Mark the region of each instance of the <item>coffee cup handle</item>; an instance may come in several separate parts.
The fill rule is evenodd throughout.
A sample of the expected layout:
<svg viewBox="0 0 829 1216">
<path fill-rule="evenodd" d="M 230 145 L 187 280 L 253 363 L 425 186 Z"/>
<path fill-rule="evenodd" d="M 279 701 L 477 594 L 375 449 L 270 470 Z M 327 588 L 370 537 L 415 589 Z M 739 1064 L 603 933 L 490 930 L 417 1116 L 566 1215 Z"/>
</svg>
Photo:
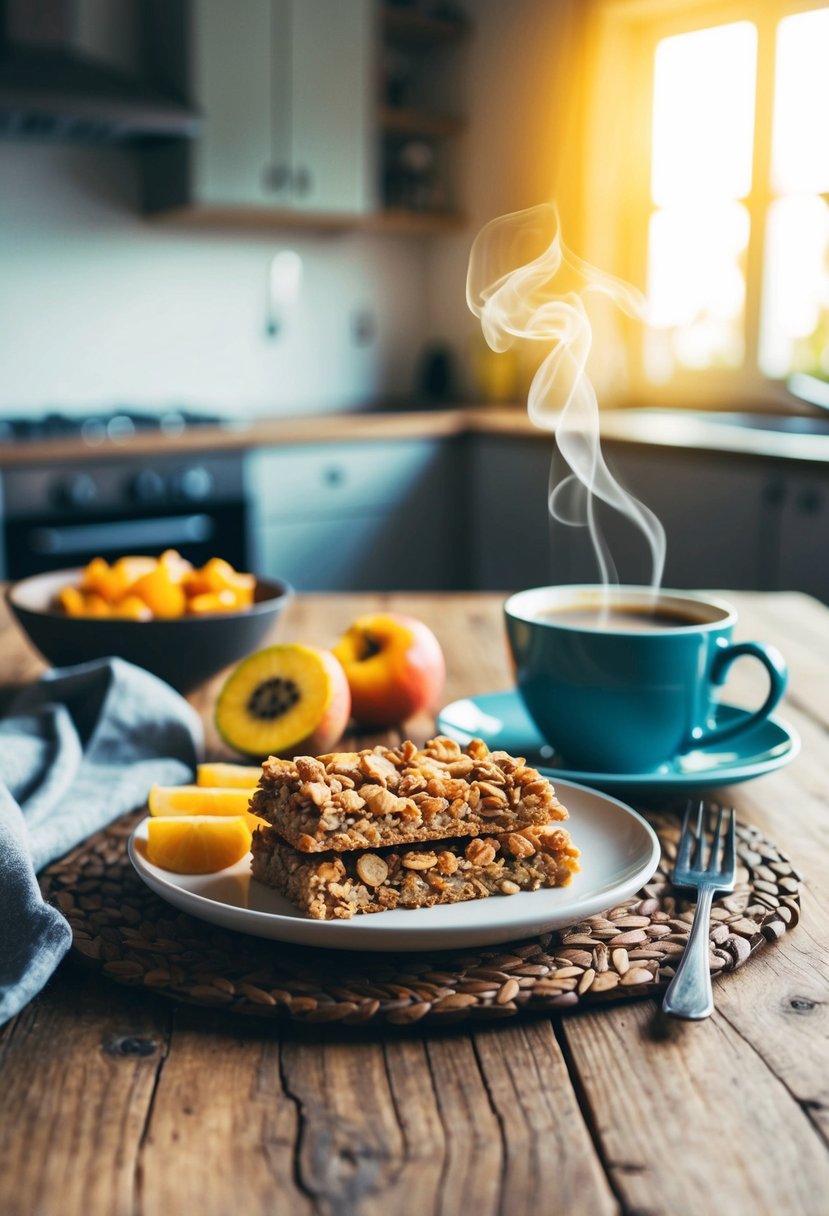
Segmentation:
<svg viewBox="0 0 829 1216">
<path fill-rule="evenodd" d="M 711 683 L 718 686 L 723 684 L 734 661 L 741 657 L 751 656 L 759 660 L 765 667 L 769 676 L 769 689 L 764 702 L 758 709 L 722 726 L 707 731 L 703 730 L 694 733 L 692 747 L 705 747 L 733 737 L 750 729 L 767 718 L 783 696 L 787 685 L 788 675 L 787 665 L 780 651 L 774 646 L 750 641 L 730 644 L 722 640 L 713 661 L 710 674 Z"/>
</svg>

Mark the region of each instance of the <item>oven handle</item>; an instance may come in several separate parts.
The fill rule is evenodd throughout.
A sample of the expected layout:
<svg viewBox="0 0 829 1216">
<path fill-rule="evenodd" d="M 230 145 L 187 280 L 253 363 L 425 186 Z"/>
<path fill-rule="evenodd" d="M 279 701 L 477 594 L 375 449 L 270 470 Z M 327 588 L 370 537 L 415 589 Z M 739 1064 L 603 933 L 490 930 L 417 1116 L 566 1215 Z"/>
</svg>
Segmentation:
<svg viewBox="0 0 829 1216">
<path fill-rule="evenodd" d="M 200 513 L 183 516 L 173 516 L 115 522 L 101 522 L 53 527 L 38 527 L 31 530 L 28 537 L 29 550 L 42 555 L 103 553 L 119 551 L 123 553 L 132 548 L 170 547 L 180 544 L 209 541 L 215 534 L 215 522 L 209 515 Z"/>
</svg>

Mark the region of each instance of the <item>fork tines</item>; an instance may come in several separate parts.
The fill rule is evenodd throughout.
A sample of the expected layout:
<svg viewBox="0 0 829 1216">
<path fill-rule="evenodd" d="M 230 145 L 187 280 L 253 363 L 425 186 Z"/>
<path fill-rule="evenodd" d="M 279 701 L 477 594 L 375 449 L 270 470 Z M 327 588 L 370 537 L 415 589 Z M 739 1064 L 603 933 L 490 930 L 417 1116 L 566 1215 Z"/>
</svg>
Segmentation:
<svg viewBox="0 0 829 1216">
<path fill-rule="evenodd" d="M 735 866 L 735 814 L 733 808 L 727 808 L 720 804 L 707 804 L 702 799 L 696 805 L 691 801 L 686 805 L 674 870 L 674 879 L 681 885 L 685 874 L 693 880 L 693 876 L 719 877 L 725 882 L 733 881 Z M 706 860 L 706 837 L 709 832 L 711 837 Z"/>
</svg>

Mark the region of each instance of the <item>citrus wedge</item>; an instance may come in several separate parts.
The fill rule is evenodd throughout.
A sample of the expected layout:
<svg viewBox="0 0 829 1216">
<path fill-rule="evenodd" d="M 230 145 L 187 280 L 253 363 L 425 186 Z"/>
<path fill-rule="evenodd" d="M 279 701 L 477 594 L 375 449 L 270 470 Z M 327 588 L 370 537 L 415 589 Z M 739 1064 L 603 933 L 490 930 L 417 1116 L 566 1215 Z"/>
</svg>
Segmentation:
<svg viewBox="0 0 829 1216">
<path fill-rule="evenodd" d="M 197 766 L 197 786 L 202 787 L 222 787 L 226 789 L 245 789 L 251 792 L 257 787 L 262 770 L 260 766 L 254 766 L 242 765 L 224 762 L 204 763 Z"/>
<path fill-rule="evenodd" d="M 187 815 L 152 818 L 147 823 L 147 858 L 151 863 L 169 871 L 184 874 L 200 874 L 216 872 L 236 863 L 243 858 L 250 848 L 251 832 L 244 818 L 236 816 Z"/>
<path fill-rule="evenodd" d="M 191 785 L 168 787 L 154 785 L 149 792 L 148 805 L 152 817 L 184 816 L 221 817 L 241 817 L 248 825 L 249 834 L 263 822 L 247 810 L 253 788 L 208 788 Z"/>
</svg>

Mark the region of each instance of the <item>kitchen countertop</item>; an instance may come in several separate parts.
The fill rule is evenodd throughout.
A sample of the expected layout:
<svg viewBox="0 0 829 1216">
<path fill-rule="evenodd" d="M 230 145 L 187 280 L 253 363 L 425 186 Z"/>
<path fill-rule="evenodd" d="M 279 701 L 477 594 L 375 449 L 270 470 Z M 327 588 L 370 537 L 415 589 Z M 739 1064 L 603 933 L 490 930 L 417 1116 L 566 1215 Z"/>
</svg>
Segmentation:
<svg viewBox="0 0 829 1216">
<path fill-rule="evenodd" d="M 93 447 L 80 438 L 59 438 L 9 444 L 0 450 L 0 467 L 68 461 L 94 461 L 129 456 L 238 450 L 281 445 L 453 437 L 468 433 L 523 438 L 549 439 L 548 433 L 532 425 L 523 406 L 491 406 L 467 405 L 446 409 L 378 410 L 259 419 L 237 424 L 196 427 L 174 436 L 156 432 L 139 432 L 121 442 L 105 441 Z M 822 463 L 829 462 L 829 426 L 822 434 L 798 434 L 729 423 L 698 411 L 617 409 L 601 411 L 601 433 L 604 440 L 640 445 L 726 452 L 753 457 Z"/>
<path fill-rule="evenodd" d="M 715 985 L 716 1013 L 706 1023 L 663 1023 L 652 998 L 595 1007 L 551 1020 L 548 1016 L 446 1030 L 347 1032 L 334 1024 L 305 1028 L 167 1001 L 149 988 L 125 988 L 69 956 L 42 994 L 0 1032 L 0 1211 L 130 1216 L 197 1211 L 377 1216 L 407 1212 L 522 1216 L 526 1213 L 776 1216 L 821 1216 L 829 1189 L 829 1043 L 824 1026 L 829 997 L 829 912 L 822 885 L 829 866 L 829 795 L 824 759 L 829 713 L 829 608 L 798 594 L 735 594 L 741 635 L 777 642 L 790 664 L 791 686 L 782 712 L 803 736 L 803 752 L 791 766 L 726 791 L 741 817 L 779 845 L 803 874 L 802 922 Z M 411 612 L 433 626 L 449 658 L 446 700 L 510 685 L 499 595 L 299 596 L 288 608 L 279 634 L 328 646 L 354 616 L 379 607 Z M 42 668 L 2 610 L 0 614 L 0 669 L 6 686 L 31 680 Z M 752 673 L 735 672 L 734 701 L 746 703 L 759 694 Z M 193 698 L 208 725 L 217 683 Z M 423 716 L 405 728 L 418 741 L 430 735 L 434 724 Z"/>
</svg>

